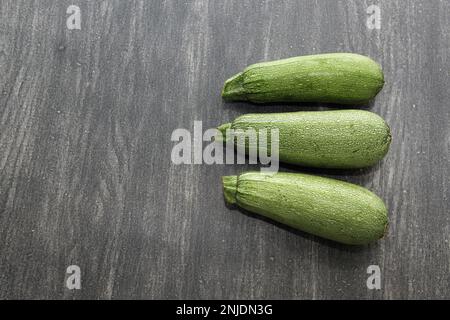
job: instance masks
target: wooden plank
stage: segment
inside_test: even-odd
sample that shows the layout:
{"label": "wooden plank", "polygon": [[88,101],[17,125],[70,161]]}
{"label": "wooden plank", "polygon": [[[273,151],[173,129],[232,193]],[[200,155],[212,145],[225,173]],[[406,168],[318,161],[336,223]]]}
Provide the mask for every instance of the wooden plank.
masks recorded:
{"label": "wooden plank", "polygon": [[[448,16],[450,5],[447,1],[224,1],[62,1],[32,1],[2,0],[0,8],[0,298],[191,298],[302,298],[450,298],[448,279],[450,268],[449,164],[450,156],[449,106],[450,23]],[[340,178],[366,186],[382,197],[390,208],[390,228],[387,238],[367,248],[347,247],[281,227],[224,206],[219,177],[258,167],[245,165],[174,165],[171,161],[171,132],[178,128],[192,129],[194,119],[203,121],[203,129],[212,128],[243,113],[326,109],[315,104],[258,106],[244,103],[224,104],[219,95],[224,80],[250,63],[298,55],[346,51],[367,54],[382,64],[387,85],[368,109],[382,115],[392,128],[393,142],[387,158],[377,167],[356,172],[302,169],[283,165],[282,170],[303,171]],[[82,290],[68,290],[65,286],[67,266],[81,266]],[[381,290],[367,290],[367,266],[379,264],[382,274]],[[366,8],[375,2],[381,8],[381,30],[368,30]],[[69,30],[66,25],[68,5],[78,5],[81,13],[81,30]]]}

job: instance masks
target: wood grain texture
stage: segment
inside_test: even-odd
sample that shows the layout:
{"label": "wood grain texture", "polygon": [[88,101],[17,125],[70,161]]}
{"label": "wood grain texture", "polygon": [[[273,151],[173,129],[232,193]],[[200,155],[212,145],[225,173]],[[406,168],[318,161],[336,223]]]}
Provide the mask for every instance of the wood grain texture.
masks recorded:
{"label": "wood grain texture", "polygon": [[[34,299],[185,298],[262,298],[311,299],[450,298],[450,204],[449,193],[450,134],[449,127],[450,3],[446,1],[302,1],[296,0],[198,1],[50,1],[0,0],[0,299],[29,298]],[[253,168],[245,165],[175,165],[170,162],[172,130],[180,127],[192,130],[193,120],[202,120],[205,128],[214,127],[243,113],[326,109],[326,105],[275,105],[263,107],[244,103],[228,104],[221,101],[220,92],[224,80],[250,63],[306,54],[345,51],[367,54],[382,64],[387,84],[369,109],[383,116],[392,128],[393,142],[387,158],[375,168],[354,172],[314,170],[282,166],[282,170],[297,170],[336,177],[368,187],[386,201],[391,215],[388,238],[368,247],[356,248],[343,246],[279,226],[225,207],[219,177]],[[82,290],[65,289],[66,267],[73,264],[81,266]],[[380,5],[382,15],[381,30],[366,29],[366,8],[373,3]],[[381,266],[382,290],[368,290],[366,268],[373,263]],[[81,30],[66,29],[67,7],[73,3],[81,8]]]}

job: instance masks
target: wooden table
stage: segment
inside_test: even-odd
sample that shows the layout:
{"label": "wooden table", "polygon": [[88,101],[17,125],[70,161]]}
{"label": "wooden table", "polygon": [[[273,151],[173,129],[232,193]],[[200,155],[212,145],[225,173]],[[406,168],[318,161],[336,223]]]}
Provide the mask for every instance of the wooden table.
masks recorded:
{"label": "wooden table", "polygon": [[[446,1],[205,1],[156,0],[152,1],[34,1],[0,0],[0,298],[108,299],[113,298],[284,298],[288,299],[361,298],[450,298],[450,210],[449,200],[450,96],[450,3]],[[387,84],[371,105],[363,107],[383,116],[392,128],[393,140],[388,156],[376,167],[360,171],[314,170],[283,166],[282,171],[300,171],[335,177],[365,186],[383,198],[389,207],[390,224],[388,237],[369,247],[348,247],[276,225],[224,206],[220,177],[259,167],[254,165],[176,165],[171,162],[172,132],[179,127],[193,131],[194,120],[202,121],[204,131],[245,113],[327,109],[326,105],[306,104],[261,106],[241,103],[227,104],[219,97],[223,81],[249,64],[286,57],[326,52],[353,52],[368,55],[382,64]],[[368,266],[379,265],[381,273],[381,290],[370,290],[366,285]],[[67,288],[67,266],[78,265],[81,272],[81,290]],[[376,18],[372,3],[380,7],[380,29],[376,29]]]}

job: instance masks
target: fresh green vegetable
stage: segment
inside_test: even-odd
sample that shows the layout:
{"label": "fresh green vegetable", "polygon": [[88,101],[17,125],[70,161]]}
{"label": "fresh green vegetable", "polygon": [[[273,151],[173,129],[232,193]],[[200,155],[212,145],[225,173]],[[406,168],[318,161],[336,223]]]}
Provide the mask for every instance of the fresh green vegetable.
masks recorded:
{"label": "fresh green vegetable", "polygon": [[337,180],[304,174],[284,173],[278,173],[271,175],[254,172],[233,176],[226,176],[222,178],[225,198],[227,203],[236,205],[247,210],[264,216],[289,226],[318,236],[346,244],[361,245],[372,242],[384,236],[388,225],[387,210],[382,200],[373,193],[359,186]]}
{"label": "fresh green vegetable", "polygon": [[[313,167],[336,168],[360,168],[370,166],[383,158],[388,151],[391,140],[390,129],[383,119],[374,113],[361,110],[335,110],[328,111],[277,113],[249,114],[238,117],[231,123],[226,123],[218,128],[222,134],[216,139],[231,139],[234,135],[236,143],[240,135],[248,135],[245,131],[252,128],[259,133],[261,129],[279,129],[279,161]],[[226,134],[227,129],[231,129],[235,132],[233,136]],[[247,138],[246,144],[247,150],[251,141]],[[267,134],[269,143],[268,150],[270,150],[270,134]]]}
{"label": "fresh green vegetable", "polygon": [[280,102],[323,102],[345,104],[354,104],[365,103],[376,96],[383,86],[384,82],[383,72],[378,64],[368,57],[350,53],[329,53],[296,57],[275,61],[259,63],[251,65],[241,72],[226,81],[222,93],[224,99],[230,101],[249,101],[257,103]]}

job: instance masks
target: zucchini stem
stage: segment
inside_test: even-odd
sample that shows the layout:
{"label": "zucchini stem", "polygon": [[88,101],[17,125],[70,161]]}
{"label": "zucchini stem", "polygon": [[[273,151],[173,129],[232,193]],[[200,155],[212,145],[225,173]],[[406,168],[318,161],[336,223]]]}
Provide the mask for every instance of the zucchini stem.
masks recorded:
{"label": "zucchini stem", "polygon": [[216,128],[219,132],[220,130],[220,134],[218,134],[214,137],[214,141],[219,142],[224,142],[228,141],[231,137],[228,137],[226,133],[227,129],[231,129],[231,123],[226,123]]}
{"label": "zucchini stem", "polygon": [[224,192],[224,196],[226,203],[226,204],[231,205],[236,204],[237,198],[236,200],[237,187],[237,183],[238,177],[236,176],[223,176],[222,179],[223,188]]}
{"label": "zucchini stem", "polygon": [[241,72],[232,77],[225,81],[225,83],[222,92],[222,96],[225,101],[246,101],[247,99],[245,90],[243,86],[243,73]]}

